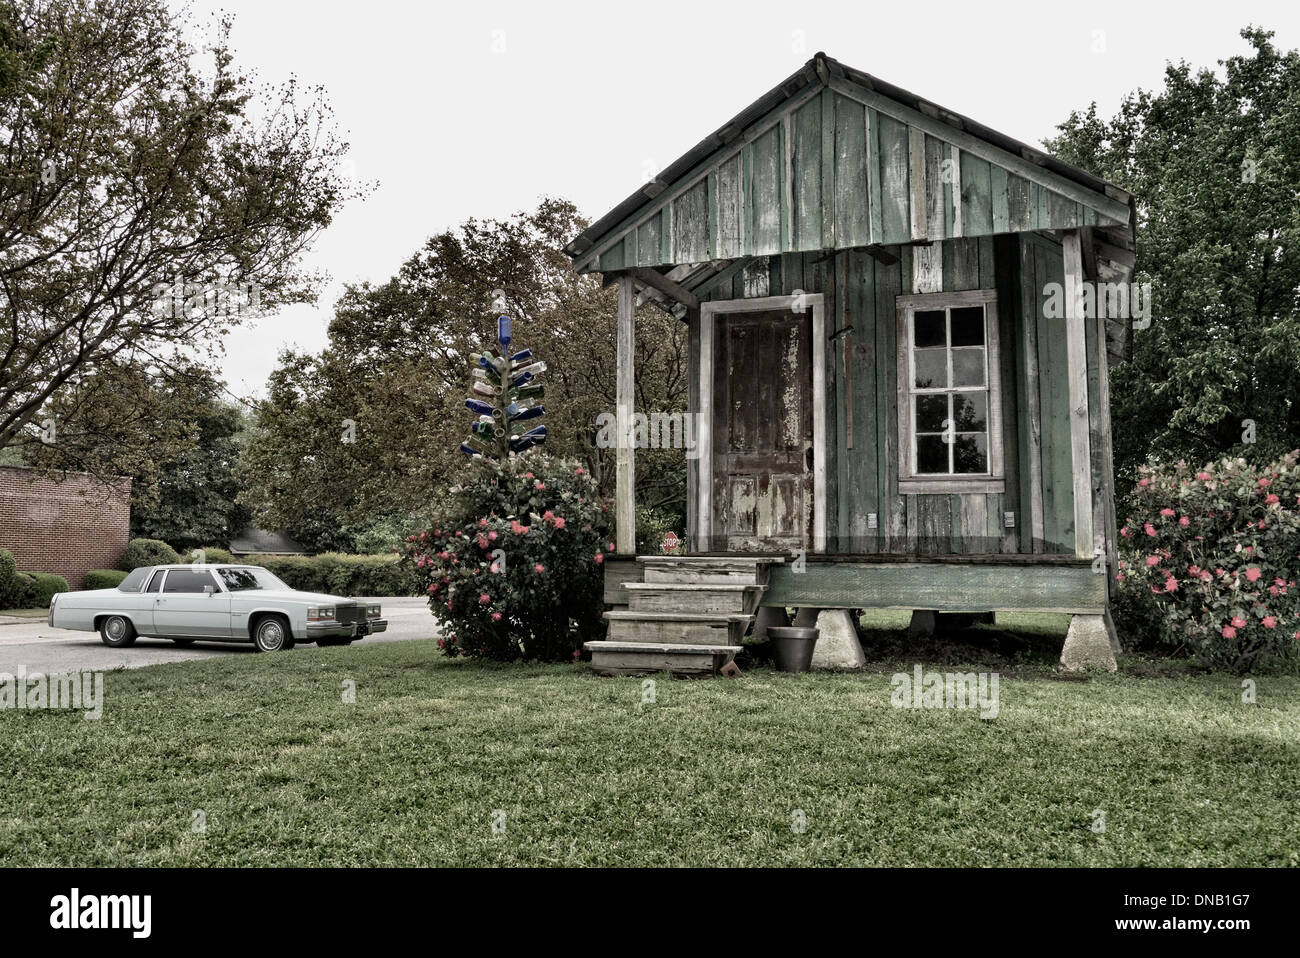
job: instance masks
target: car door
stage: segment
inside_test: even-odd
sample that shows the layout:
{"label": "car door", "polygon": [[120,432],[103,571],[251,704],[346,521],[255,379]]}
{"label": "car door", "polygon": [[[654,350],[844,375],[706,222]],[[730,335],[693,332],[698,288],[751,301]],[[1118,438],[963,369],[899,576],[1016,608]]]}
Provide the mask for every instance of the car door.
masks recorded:
{"label": "car door", "polygon": [[208,568],[169,569],[154,605],[154,633],[165,637],[230,638],[230,594],[222,589]]}

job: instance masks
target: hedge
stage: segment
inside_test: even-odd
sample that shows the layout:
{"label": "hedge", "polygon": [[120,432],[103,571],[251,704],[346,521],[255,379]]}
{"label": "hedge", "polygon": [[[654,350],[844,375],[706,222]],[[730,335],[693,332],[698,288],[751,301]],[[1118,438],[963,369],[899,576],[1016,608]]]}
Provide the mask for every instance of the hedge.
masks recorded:
{"label": "hedge", "polygon": [[64,577],[54,574],[38,572],[25,572],[21,574],[32,580],[27,588],[29,601],[23,606],[29,608],[38,608],[47,607],[50,603],[54,594],[68,592],[69,584]]}
{"label": "hedge", "polygon": [[19,589],[17,564],[11,552],[0,547],[0,608],[18,608]]}
{"label": "hedge", "polygon": [[160,540],[144,538],[137,538],[130,540],[119,562],[119,568],[128,572],[140,567],[157,565],[176,564],[182,560],[172,547]]}
{"label": "hedge", "polygon": [[367,596],[416,595],[418,587],[410,568],[402,563],[396,555],[357,555],[338,553],[325,553],[314,556],[249,555],[240,557],[242,563],[264,567],[296,590],[347,596]]}
{"label": "hedge", "polygon": [[126,577],[128,573],[118,570],[102,570],[92,570],[87,573],[84,580],[84,589],[89,590],[116,588]]}

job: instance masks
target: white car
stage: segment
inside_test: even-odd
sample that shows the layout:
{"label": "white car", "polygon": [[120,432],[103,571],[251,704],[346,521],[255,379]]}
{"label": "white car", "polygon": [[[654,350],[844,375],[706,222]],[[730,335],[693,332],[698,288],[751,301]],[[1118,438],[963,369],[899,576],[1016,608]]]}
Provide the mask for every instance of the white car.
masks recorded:
{"label": "white car", "polygon": [[193,564],[143,567],[132,570],[117,588],[55,594],[51,601],[48,620],[50,627],[99,632],[103,643],[112,647],[130,646],[140,636],[166,638],[186,646],[197,640],[253,643],[258,651],[269,652],[292,648],[298,640],[322,645],[345,645],[368,634],[386,631],[380,605],[341,597],[294,590],[264,568],[249,565]]}

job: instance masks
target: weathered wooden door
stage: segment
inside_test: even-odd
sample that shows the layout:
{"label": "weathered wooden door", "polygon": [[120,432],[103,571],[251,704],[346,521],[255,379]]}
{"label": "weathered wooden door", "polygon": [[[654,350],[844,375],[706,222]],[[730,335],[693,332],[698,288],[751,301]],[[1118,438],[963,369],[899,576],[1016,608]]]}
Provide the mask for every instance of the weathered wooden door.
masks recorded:
{"label": "weathered wooden door", "polygon": [[718,315],[714,338],[713,463],[713,549],[740,552],[775,552],[811,548],[813,513],[813,431],[810,314],[771,310]]}

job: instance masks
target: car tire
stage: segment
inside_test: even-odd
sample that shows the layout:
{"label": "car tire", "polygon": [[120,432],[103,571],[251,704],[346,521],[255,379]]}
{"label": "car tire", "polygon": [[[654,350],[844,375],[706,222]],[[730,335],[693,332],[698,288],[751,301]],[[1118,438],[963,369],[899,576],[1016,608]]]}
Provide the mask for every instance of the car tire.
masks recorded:
{"label": "car tire", "polygon": [[188,638],[170,638],[177,646],[186,647],[193,645],[196,639]]}
{"label": "car tire", "polygon": [[115,648],[129,647],[136,641],[137,635],[132,622],[124,616],[112,615],[107,617],[101,622],[99,631],[104,645]]}
{"label": "car tire", "polygon": [[292,647],[293,643],[292,634],[287,619],[278,615],[269,615],[259,619],[253,630],[253,639],[255,648],[259,652],[273,652],[284,651]]}

